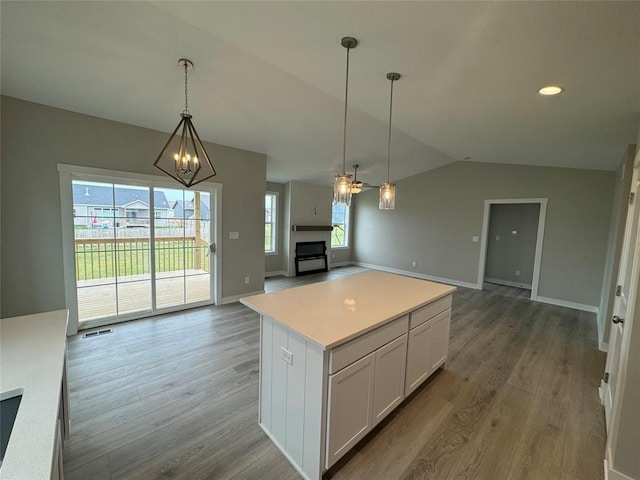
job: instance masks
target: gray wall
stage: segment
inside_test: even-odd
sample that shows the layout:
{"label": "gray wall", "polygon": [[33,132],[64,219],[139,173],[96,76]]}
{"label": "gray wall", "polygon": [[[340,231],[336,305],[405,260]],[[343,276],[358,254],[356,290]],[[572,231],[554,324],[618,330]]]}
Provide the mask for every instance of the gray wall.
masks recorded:
{"label": "gray wall", "polygon": [[[65,308],[62,254],[61,218],[57,164],[62,163],[157,175],[161,175],[152,164],[169,134],[70,112],[2,96],[2,112],[1,153],[3,161],[1,174],[2,238],[2,316],[6,317]],[[206,142],[206,148],[219,173],[213,180],[224,185],[222,195],[222,298],[264,290],[264,245],[263,210],[266,174],[266,159],[264,155]],[[241,232],[239,240],[229,240],[229,231]],[[167,118],[167,128],[173,128],[179,119],[177,115],[175,119]],[[251,284],[244,285],[244,276],[250,276]]]}
{"label": "gray wall", "polygon": [[285,247],[283,240],[283,238],[285,227],[285,217],[284,213],[285,209],[285,185],[272,182],[267,182],[266,187],[267,192],[273,192],[278,193],[276,218],[277,230],[277,237],[276,241],[277,245],[277,254],[265,254],[265,274],[274,273],[282,273],[285,269],[284,255]]}
{"label": "gray wall", "polygon": [[[549,198],[538,296],[592,306],[599,305],[607,246],[615,172],[468,162],[457,162],[399,181],[397,188],[396,210],[380,212],[376,190],[361,193],[356,204],[354,240],[354,261],[368,263],[473,284],[477,283],[480,243],[472,242],[472,237],[481,235],[484,199],[517,198]],[[418,266],[412,267],[411,261],[416,261]]]}
{"label": "gray wall", "polygon": [[[485,278],[513,283],[531,287],[532,281],[540,208],[539,204],[529,203],[527,204],[497,204],[491,205],[490,213],[485,272]],[[520,275],[515,275],[517,270]],[[511,234],[515,231],[516,235]]]}

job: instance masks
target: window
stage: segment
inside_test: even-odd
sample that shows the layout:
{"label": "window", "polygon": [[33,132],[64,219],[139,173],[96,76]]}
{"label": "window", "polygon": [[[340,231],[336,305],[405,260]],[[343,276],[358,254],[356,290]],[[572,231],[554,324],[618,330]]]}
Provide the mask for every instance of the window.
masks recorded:
{"label": "window", "polygon": [[349,209],[346,205],[342,204],[332,206],[332,220],[333,230],[331,234],[331,248],[340,247],[348,247],[348,233]]}
{"label": "window", "polygon": [[265,253],[276,253],[276,242],[277,228],[276,219],[277,197],[277,193],[266,193],[265,198]]}

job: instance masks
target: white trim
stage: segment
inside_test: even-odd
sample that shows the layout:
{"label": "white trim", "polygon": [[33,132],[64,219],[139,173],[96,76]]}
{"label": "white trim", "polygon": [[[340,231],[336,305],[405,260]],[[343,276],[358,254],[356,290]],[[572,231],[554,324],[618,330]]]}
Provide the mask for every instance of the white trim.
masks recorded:
{"label": "white trim", "polygon": [[615,470],[609,469],[607,460],[606,457],[604,461],[605,475],[605,480],[634,480],[633,478],[626,475]]}
{"label": "white trim", "polygon": [[351,262],[351,264],[368,268],[412,277],[458,286],[474,289],[478,289],[476,284],[473,283],[439,277],[403,270],[365,263],[361,262]]}
{"label": "white trim", "polygon": [[527,289],[531,289],[532,285],[522,283],[514,282],[506,280],[498,279],[489,277],[485,277],[484,282],[495,284],[503,285],[507,286]]}
{"label": "white trim", "polygon": [[[77,286],[75,277],[74,236],[73,203],[72,181],[75,176],[90,181],[107,181],[124,185],[133,185],[149,187],[176,188],[176,183],[165,176],[153,175],[58,163],[62,233],[62,240],[65,299],[65,308],[69,309],[68,335],[77,333],[79,326],[77,300]],[[199,184],[203,190],[207,191],[211,196],[209,208],[211,214],[216,211],[211,223],[212,233],[212,240],[215,245],[216,252],[212,257],[212,272],[216,273],[212,279],[211,302],[207,302],[202,305],[219,305],[222,297],[222,264],[220,260],[222,254],[220,237],[222,230],[221,226],[222,218],[222,207],[221,203],[223,184],[205,181]],[[122,317],[123,321],[152,315],[142,312],[140,314],[126,315]],[[173,310],[160,309],[155,311],[153,315],[159,315]],[[119,319],[109,319],[109,323],[118,323]],[[201,304],[190,304],[186,309],[199,306]],[[150,198],[150,208],[153,208],[153,198]],[[91,327],[83,325],[83,329]],[[175,311],[182,310],[178,307]]]}
{"label": "white trim", "polygon": [[249,292],[236,295],[229,296],[227,297],[223,297],[222,300],[221,304],[225,304],[234,303],[238,302],[241,298],[265,293],[264,289],[259,291]]}
{"label": "white trim", "polygon": [[609,346],[608,342],[601,341],[600,343],[599,341],[599,350],[603,352],[608,352]]}
{"label": "white trim", "polygon": [[287,271],[283,270],[277,270],[279,271],[265,272],[265,278],[273,277],[278,276],[287,276]]}
{"label": "white trim", "polygon": [[592,313],[598,314],[599,310],[598,306],[584,304],[568,301],[546,297],[537,296],[539,297],[532,298],[532,300],[553,305],[575,309]]}
{"label": "white trim", "polygon": [[484,207],[482,231],[477,285],[473,288],[482,289],[485,271],[487,250],[487,242],[489,223],[490,210],[492,204],[525,204],[536,203],[540,204],[540,208],[537,232],[537,234],[531,292],[531,299],[536,300],[538,293],[541,262],[548,198],[522,198],[518,199],[490,199],[484,201]]}
{"label": "white trim", "polygon": [[266,190],[265,193],[265,199],[267,195],[273,195],[275,198],[275,209],[272,209],[272,219],[271,224],[272,228],[273,250],[269,251],[265,251],[265,256],[275,255],[279,255],[278,232],[280,228],[279,223],[281,221],[278,217],[277,212],[279,208],[279,204],[280,200],[279,196],[279,192]]}
{"label": "white trim", "polygon": [[77,288],[75,276],[74,239],[73,198],[72,190],[71,171],[67,169],[62,169],[58,168],[59,174],[60,202],[61,211],[62,241],[63,275],[65,298],[65,307],[69,311],[67,331],[67,335],[75,335],[78,331],[78,317]]}
{"label": "white trim", "polygon": [[351,261],[345,261],[341,262],[332,262],[330,266],[331,268],[329,269],[337,268],[345,266],[353,265],[355,264]]}

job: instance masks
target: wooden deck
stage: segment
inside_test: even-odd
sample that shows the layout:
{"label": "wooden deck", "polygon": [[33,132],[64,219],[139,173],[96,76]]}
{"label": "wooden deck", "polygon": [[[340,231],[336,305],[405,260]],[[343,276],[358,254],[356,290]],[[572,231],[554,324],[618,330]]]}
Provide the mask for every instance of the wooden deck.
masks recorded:
{"label": "wooden deck", "polygon": [[[77,285],[79,319],[80,323],[101,318],[151,310],[151,284],[150,275],[129,276],[119,280],[117,286],[113,277],[98,280],[84,281],[79,281]],[[210,277],[208,273],[201,270],[189,270],[186,277],[169,276],[176,273],[166,273],[158,274],[156,283],[157,295],[157,308],[162,308],[209,300],[210,296]]]}

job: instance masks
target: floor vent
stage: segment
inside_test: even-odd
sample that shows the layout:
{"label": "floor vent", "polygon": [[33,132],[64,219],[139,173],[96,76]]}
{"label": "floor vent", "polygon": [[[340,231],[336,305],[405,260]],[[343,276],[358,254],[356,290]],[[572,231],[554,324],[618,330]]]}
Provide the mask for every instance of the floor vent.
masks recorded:
{"label": "floor vent", "polygon": [[87,338],[94,337],[106,334],[112,333],[113,331],[111,328],[97,330],[89,332],[83,334],[83,338]]}

